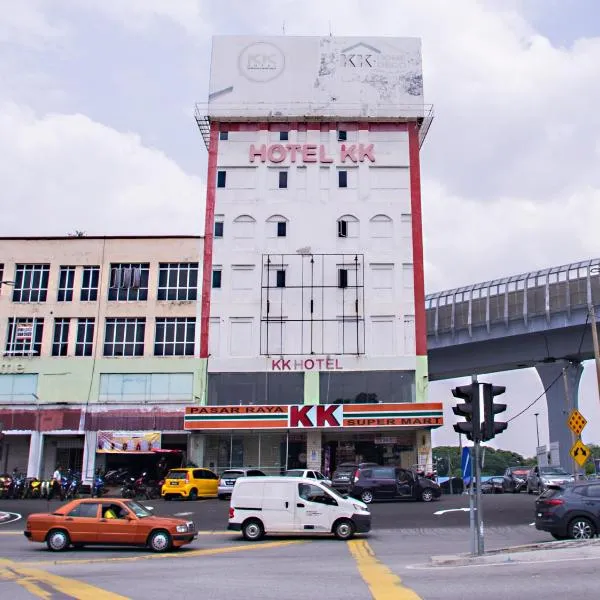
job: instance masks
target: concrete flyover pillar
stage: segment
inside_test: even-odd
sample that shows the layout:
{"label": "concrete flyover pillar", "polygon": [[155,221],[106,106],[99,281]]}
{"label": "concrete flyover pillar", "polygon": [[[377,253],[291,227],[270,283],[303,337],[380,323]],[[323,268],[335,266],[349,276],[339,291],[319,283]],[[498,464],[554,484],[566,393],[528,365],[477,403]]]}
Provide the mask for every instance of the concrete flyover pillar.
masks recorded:
{"label": "concrete flyover pillar", "polygon": [[[536,370],[546,391],[546,398],[548,411],[549,443],[558,442],[559,446],[560,465],[569,472],[573,471],[573,461],[569,453],[572,443],[571,433],[567,425],[567,421],[570,411],[578,407],[578,396],[579,384],[583,369],[581,363],[573,361],[560,360],[553,362],[543,363],[536,366]],[[566,369],[567,376],[568,398],[563,376],[563,369]]]}
{"label": "concrete flyover pillar", "polygon": [[206,438],[204,434],[195,433],[191,433],[188,438],[187,456],[188,462],[192,462],[201,467],[204,466],[205,450]]}
{"label": "concrete flyover pillar", "polygon": [[85,484],[93,484],[94,480],[96,464],[97,438],[97,431],[85,431],[82,471],[82,482]]}
{"label": "concrete flyover pillar", "polygon": [[41,462],[43,442],[43,435],[38,431],[32,431],[30,437],[30,441],[27,471],[27,477],[40,477]]}

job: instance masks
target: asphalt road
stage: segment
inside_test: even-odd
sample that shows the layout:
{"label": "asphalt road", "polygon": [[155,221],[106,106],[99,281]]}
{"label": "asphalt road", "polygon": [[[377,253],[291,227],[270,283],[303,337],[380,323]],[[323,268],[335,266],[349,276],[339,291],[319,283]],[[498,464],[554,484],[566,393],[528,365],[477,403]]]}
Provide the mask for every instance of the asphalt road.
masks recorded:
{"label": "asphalt road", "polygon": [[[451,554],[468,551],[467,528],[452,528],[380,530],[346,543],[330,538],[290,538],[268,537],[262,542],[248,543],[236,535],[218,533],[201,535],[192,545],[174,554],[158,555],[135,549],[87,549],[51,555],[41,544],[28,543],[17,530],[0,530],[0,597],[18,600],[29,598],[93,598],[99,600],[166,598],[200,596],[214,600],[299,600],[316,597],[332,600],[446,600],[527,598],[532,600],[563,595],[584,600],[597,598],[597,573],[600,558],[590,557],[552,558],[532,564],[510,563],[500,557],[495,565],[433,567],[428,558],[434,554]],[[493,549],[511,545],[544,541],[550,537],[527,525],[486,528],[486,548]]]}
{"label": "asphalt road", "polygon": [[[443,496],[438,500],[428,503],[410,501],[388,502],[378,502],[371,505],[373,521],[373,529],[419,529],[469,527],[469,513],[458,509],[469,508],[468,496]],[[229,502],[211,499],[192,502],[188,501],[174,501],[166,502],[162,500],[145,501],[144,504],[153,507],[157,514],[184,516],[193,520],[198,530],[215,531],[223,531],[227,528]],[[534,496],[523,494],[483,495],[483,518],[486,527],[503,527],[527,525],[534,520]],[[0,511],[17,513],[25,517],[34,512],[50,512],[62,503],[60,501],[30,500],[0,500]],[[0,526],[0,530],[23,529],[23,522],[15,521]],[[441,511],[451,511],[435,515]]]}

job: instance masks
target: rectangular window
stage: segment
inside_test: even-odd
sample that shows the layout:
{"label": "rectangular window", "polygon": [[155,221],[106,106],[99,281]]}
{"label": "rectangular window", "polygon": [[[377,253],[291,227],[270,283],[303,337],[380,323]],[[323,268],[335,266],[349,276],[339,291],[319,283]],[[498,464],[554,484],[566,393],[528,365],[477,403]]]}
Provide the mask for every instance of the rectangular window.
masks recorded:
{"label": "rectangular window", "polygon": [[5,355],[10,356],[19,356],[34,355],[39,356],[41,352],[44,318],[9,318],[6,344],[5,349]]}
{"label": "rectangular window", "polygon": [[20,373],[18,374],[0,374],[0,403],[9,403],[7,402],[24,403],[34,399],[33,394],[37,392],[38,374],[30,374]]}
{"label": "rectangular window", "polygon": [[57,300],[60,302],[69,302],[73,300],[73,290],[75,275],[75,266],[60,266],[59,283]]}
{"label": "rectangular window", "polygon": [[339,220],[338,223],[338,237],[340,238],[344,238],[348,237],[348,222],[344,220]]}
{"label": "rectangular window", "polygon": [[146,301],[148,297],[149,263],[111,263],[111,276],[108,297],[108,301]]}
{"label": "rectangular window", "polygon": [[277,225],[277,237],[286,237],[287,229],[287,224],[284,220],[283,222],[278,222]]}
{"label": "rectangular window", "polygon": [[143,356],[144,350],[145,323],[146,319],[143,317],[131,318],[107,318],[105,326],[104,350],[103,354],[108,357],[125,356]]}
{"label": "rectangular window", "polygon": [[157,318],[156,323],[154,353],[155,356],[194,356],[195,329],[196,321],[195,317],[186,317],[184,318]]}
{"label": "rectangular window", "polygon": [[75,349],[75,356],[92,356],[93,352],[93,346],[95,323],[95,318],[79,318],[77,324],[77,333]]}
{"label": "rectangular window", "polygon": [[279,185],[278,183],[280,189],[287,188],[288,186],[288,172],[282,170],[278,172],[279,181]]}
{"label": "rectangular window", "polygon": [[47,264],[17,264],[13,289],[13,302],[45,302],[47,298],[48,283],[50,266]]}
{"label": "rectangular window", "polygon": [[221,288],[222,280],[222,271],[219,269],[215,269],[212,273],[212,288],[215,289],[219,289]]}
{"label": "rectangular window", "polygon": [[348,186],[348,172],[344,170],[339,170],[338,173],[338,184],[339,188],[347,188]]}
{"label": "rectangular window", "polygon": [[219,134],[219,139],[220,141],[224,141],[228,140],[228,131],[221,131]]}
{"label": "rectangular window", "polygon": [[194,301],[197,299],[198,273],[199,267],[197,263],[159,263],[159,276],[157,300]]}
{"label": "rectangular window", "polygon": [[341,288],[347,288],[348,286],[348,269],[339,269],[338,272],[338,287]]}
{"label": "rectangular window", "polygon": [[224,225],[223,221],[215,221],[214,226],[214,237],[217,238],[221,238],[223,237],[224,229]]}
{"label": "rectangular window", "polygon": [[194,373],[101,373],[100,378],[99,400],[103,402],[132,403],[140,404],[146,402],[158,403],[171,402],[190,402],[193,395]]}
{"label": "rectangular window", "polygon": [[222,170],[217,172],[217,187],[220,188],[225,188],[226,186],[226,171]]}
{"label": "rectangular window", "polygon": [[82,284],[80,298],[81,301],[97,301],[98,295],[99,278],[100,268],[99,266],[84,266],[83,271]]}
{"label": "rectangular window", "polygon": [[281,141],[288,141],[289,139],[289,132],[287,131],[281,131],[279,135],[280,142]]}
{"label": "rectangular window", "polygon": [[347,141],[347,131],[343,130],[338,130],[338,141]]}
{"label": "rectangular window", "polygon": [[286,271],[284,270],[277,270],[276,275],[276,287],[281,288],[287,287],[286,286]]}
{"label": "rectangular window", "polygon": [[68,342],[70,319],[68,318],[55,318],[54,323],[54,332],[52,348],[52,356],[58,357],[59,356],[67,356],[68,348]]}

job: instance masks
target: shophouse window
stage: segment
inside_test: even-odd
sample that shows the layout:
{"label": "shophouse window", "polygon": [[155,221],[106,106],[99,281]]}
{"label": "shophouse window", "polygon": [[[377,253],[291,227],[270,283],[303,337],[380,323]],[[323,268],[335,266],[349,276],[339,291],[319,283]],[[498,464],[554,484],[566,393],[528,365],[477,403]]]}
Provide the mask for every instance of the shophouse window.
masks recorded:
{"label": "shophouse window", "polygon": [[20,373],[18,374],[0,374],[0,403],[4,404],[9,402],[22,403],[36,399],[32,396],[37,393],[38,374],[30,374]]}
{"label": "shophouse window", "polygon": [[285,288],[286,286],[286,271],[284,270],[277,270],[276,273],[276,287],[281,288]]}
{"label": "shophouse window", "polygon": [[81,301],[97,301],[98,295],[99,278],[100,268],[99,266],[85,266],[83,269],[82,284],[80,298]]}
{"label": "shophouse window", "polygon": [[16,264],[15,277],[13,289],[13,302],[22,302],[26,303],[33,302],[45,302],[47,298],[48,283],[50,266],[47,264]]}
{"label": "shophouse window", "polygon": [[198,263],[160,263],[159,267],[158,300],[172,300],[193,301],[197,299],[198,274]]}
{"label": "shophouse window", "polygon": [[108,402],[134,404],[176,402],[191,402],[193,398],[193,391],[194,373],[104,373],[100,375],[99,396],[99,402]]}
{"label": "shophouse window", "polygon": [[253,372],[249,373],[208,373],[208,405],[216,405],[302,404],[304,391],[304,373],[263,373]]}
{"label": "shophouse window", "polygon": [[108,301],[146,301],[148,296],[149,263],[111,263],[111,275],[108,296]]}
{"label": "shophouse window", "polygon": [[217,172],[217,187],[220,188],[225,188],[226,186],[226,171],[222,170]]}
{"label": "shophouse window", "polygon": [[41,347],[43,335],[44,318],[9,318],[8,322],[7,339],[5,349],[5,355],[10,356],[25,356],[32,355],[39,356],[41,352]]}
{"label": "shophouse window", "polygon": [[287,131],[281,131],[279,135],[280,141],[288,141],[289,139],[289,132]]}
{"label": "shophouse window", "polygon": [[222,273],[221,269],[214,269],[212,272],[212,288],[215,289],[220,289],[222,284]]}
{"label": "shophouse window", "polygon": [[77,332],[75,350],[75,356],[92,356],[93,352],[93,347],[95,324],[95,318],[79,318],[77,324]]}
{"label": "shophouse window", "polygon": [[345,130],[338,130],[338,141],[347,141],[347,131]]}
{"label": "shophouse window", "polygon": [[145,323],[146,319],[143,317],[135,318],[107,318],[105,326],[104,350],[103,354],[108,357],[125,356],[143,356],[144,350]]}
{"label": "shophouse window", "polygon": [[345,373],[338,373],[330,372],[322,373],[319,380],[320,392],[320,404],[347,404],[398,403],[415,402],[415,377],[413,371],[368,371],[362,372],[356,371]]}
{"label": "shophouse window", "polygon": [[228,139],[228,131],[221,131],[219,134],[219,140],[222,141],[227,141]]}
{"label": "shophouse window", "polygon": [[185,317],[183,318],[156,318],[156,325],[154,351],[154,356],[194,356],[194,350],[196,318],[192,317]]}
{"label": "shophouse window", "polygon": [[61,266],[59,274],[59,283],[57,299],[60,302],[69,302],[73,300],[73,290],[75,275],[75,266]]}
{"label": "shophouse window", "polygon": [[222,238],[224,234],[224,222],[222,221],[215,221],[214,226],[214,237],[217,238]]}
{"label": "shophouse window", "polygon": [[68,318],[54,318],[54,331],[52,349],[52,356],[59,357],[67,356],[68,350],[68,343],[70,319]]}
{"label": "shophouse window", "polygon": [[341,188],[347,188],[348,186],[348,172],[344,170],[339,170],[338,173],[338,187]]}
{"label": "shophouse window", "polygon": [[278,173],[278,186],[281,190],[288,187],[288,172],[284,170],[280,170]]}

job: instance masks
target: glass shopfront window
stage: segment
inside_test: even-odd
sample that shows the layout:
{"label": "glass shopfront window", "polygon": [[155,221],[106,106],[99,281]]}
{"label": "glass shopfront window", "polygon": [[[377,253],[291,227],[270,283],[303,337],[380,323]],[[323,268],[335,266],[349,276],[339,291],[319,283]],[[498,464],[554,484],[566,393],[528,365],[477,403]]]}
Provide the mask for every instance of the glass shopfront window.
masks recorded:
{"label": "glass shopfront window", "polygon": [[208,405],[269,405],[302,404],[304,393],[304,373],[273,373],[261,372],[259,373],[209,373],[208,378]]}
{"label": "glass shopfront window", "polygon": [[208,434],[206,440],[204,466],[213,470],[219,474],[227,469],[239,467],[254,468],[262,470],[266,475],[279,475],[287,469],[287,461],[288,441],[286,433],[274,433],[266,432],[225,432],[217,434]]}
{"label": "glass shopfront window", "polygon": [[319,382],[320,388],[320,404],[405,403],[415,402],[415,376],[413,371],[378,371],[358,372],[324,372],[320,374]]}

